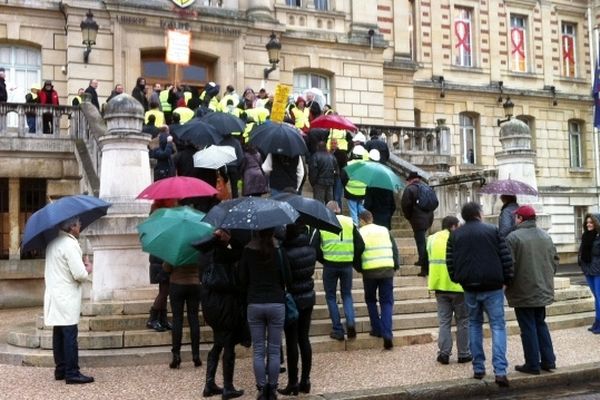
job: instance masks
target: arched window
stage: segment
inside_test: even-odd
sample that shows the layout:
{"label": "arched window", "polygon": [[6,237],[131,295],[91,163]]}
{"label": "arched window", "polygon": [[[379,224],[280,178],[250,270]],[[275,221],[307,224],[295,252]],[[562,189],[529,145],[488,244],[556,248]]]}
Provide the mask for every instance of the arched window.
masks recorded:
{"label": "arched window", "polygon": [[476,114],[466,113],[460,113],[459,118],[459,128],[461,144],[461,160],[462,164],[475,164],[479,163],[478,144],[477,135],[478,137],[477,130],[478,117]]}
{"label": "arched window", "polygon": [[294,99],[301,95],[303,96],[308,89],[315,88],[320,90],[323,94],[326,104],[331,104],[330,83],[330,78],[324,75],[308,72],[294,72],[294,84],[293,93]]}

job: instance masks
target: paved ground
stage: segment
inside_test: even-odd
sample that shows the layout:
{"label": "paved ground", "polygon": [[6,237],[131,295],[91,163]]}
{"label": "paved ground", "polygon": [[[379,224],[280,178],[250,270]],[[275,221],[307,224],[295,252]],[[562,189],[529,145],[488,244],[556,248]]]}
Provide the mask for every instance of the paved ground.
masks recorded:
{"label": "paved ground", "polygon": [[[384,392],[388,394],[436,387],[441,391],[449,391],[439,387],[448,384],[455,390],[481,384],[472,378],[471,364],[457,364],[454,358],[449,366],[442,366],[435,361],[437,345],[431,344],[399,347],[390,352],[373,350],[314,354],[311,378],[314,394],[329,398],[357,398],[363,396],[373,397]],[[82,364],[83,373],[94,375],[96,382],[90,385],[73,386],[54,381],[52,368],[40,368],[0,365],[0,399],[152,399],[156,398],[197,399],[201,397],[205,368],[194,368],[190,361],[184,362],[180,370],[168,369],[168,358],[161,365],[132,367],[88,368]],[[514,372],[514,365],[522,363],[522,352],[519,336],[509,337],[508,354],[511,380],[515,389],[534,379],[540,382],[556,382],[562,371],[569,371],[585,364],[585,368],[600,370],[600,335],[593,335],[583,327],[552,332],[559,369],[554,373],[545,373],[538,377],[533,377]],[[13,310],[0,310],[0,340],[4,340],[9,327],[19,323],[30,322],[40,308]],[[255,398],[252,367],[249,359],[240,359],[236,364],[235,385],[246,390],[245,399]],[[488,360],[488,381],[493,378],[491,365]],[[490,342],[486,341],[486,352],[491,359]],[[285,386],[286,378],[284,373],[280,384]],[[487,385],[495,391],[495,384]],[[222,382],[218,371],[218,383]]]}

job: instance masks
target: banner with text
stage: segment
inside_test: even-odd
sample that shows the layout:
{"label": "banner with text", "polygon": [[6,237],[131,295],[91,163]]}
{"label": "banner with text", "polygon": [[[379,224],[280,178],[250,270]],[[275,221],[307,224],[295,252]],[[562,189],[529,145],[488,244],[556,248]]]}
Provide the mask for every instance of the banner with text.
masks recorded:
{"label": "banner with text", "polygon": [[166,63],[181,65],[189,65],[190,55],[191,36],[191,32],[178,30],[167,30],[167,40]]}

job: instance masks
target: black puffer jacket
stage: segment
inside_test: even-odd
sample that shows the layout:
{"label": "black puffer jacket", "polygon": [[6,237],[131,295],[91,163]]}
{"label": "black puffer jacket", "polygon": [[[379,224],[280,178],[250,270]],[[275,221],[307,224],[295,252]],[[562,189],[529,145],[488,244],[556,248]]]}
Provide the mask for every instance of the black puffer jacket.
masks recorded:
{"label": "black puffer jacket", "polygon": [[314,289],[314,283],[313,276],[315,268],[316,256],[316,249],[310,246],[308,233],[305,226],[298,235],[288,235],[286,239],[282,244],[286,252],[290,266],[292,277],[292,282],[287,291],[292,294],[298,309],[305,309],[314,306],[316,297]]}
{"label": "black puffer jacket", "polygon": [[447,244],[446,257],[446,263],[451,280],[462,285],[465,291],[488,291],[501,289],[505,285],[509,284],[514,275],[513,260],[504,238],[499,234],[498,227],[476,220],[467,222],[462,226],[451,233]]}
{"label": "black puffer jacket", "polygon": [[312,155],[309,168],[309,182],[313,185],[333,186],[337,175],[339,174],[338,169],[337,162],[334,156],[325,151],[318,151]]}
{"label": "black puffer jacket", "polygon": [[423,184],[420,181],[417,185],[416,183],[411,183],[404,189],[401,200],[401,208],[404,216],[410,223],[413,231],[422,230],[426,230],[430,228],[433,222],[434,216],[434,212],[432,211],[427,212],[422,210],[415,204],[418,197],[418,184]]}

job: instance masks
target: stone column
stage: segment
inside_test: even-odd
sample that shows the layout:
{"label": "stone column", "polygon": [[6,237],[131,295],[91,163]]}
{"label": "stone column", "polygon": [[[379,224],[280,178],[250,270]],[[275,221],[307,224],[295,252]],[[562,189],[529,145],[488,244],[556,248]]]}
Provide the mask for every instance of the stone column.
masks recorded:
{"label": "stone column", "polygon": [[20,182],[19,178],[9,178],[8,183],[9,202],[8,203],[9,217],[8,226],[10,227],[9,236],[9,259],[20,259],[20,237],[21,235],[19,223],[20,203]]}
{"label": "stone column", "polygon": [[[502,150],[495,153],[498,167],[498,180],[512,179],[521,181],[531,186],[537,190],[537,182],[535,170],[535,164],[536,152],[531,149],[531,135],[528,125],[517,119],[512,119],[503,124],[500,130],[499,139],[502,145]],[[548,215],[543,214],[543,208],[539,197],[523,195],[518,195],[517,200],[520,205],[529,204],[533,206],[536,210],[538,226],[548,229],[550,226],[550,219]]]}
{"label": "stone column", "polygon": [[114,290],[141,287],[148,285],[148,254],[142,253],[136,228],[148,215],[149,203],[134,199],[151,181],[151,176],[147,146],[150,140],[149,136],[141,133],[144,113],[142,106],[131,96],[123,94],[110,101],[106,107],[105,118],[107,125],[107,133],[98,139],[102,154],[100,184],[100,198],[112,203],[107,215],[94,223],[84,231],[94,250],[94,269],[91,296],[92,302],[112,299]]}
{"label": "stone column", "polygon": [[373,30],[375,34],[372,40],[378,40],[380,34],[377,33],[378,28],[377,21],[377,8],[372,2],[361,0],[350,0],[351,6],[351,22],[349,35],[352,43],[357,44],[369,44],[369,36],[368,34],[369,30]]}
{"label": "stone column", "polygon": [[271,22],[274,21],[274,10],[273,6],[272,1],[266,0],[248,0],[247,15],[249,19],[263,21],[267,21]]}

